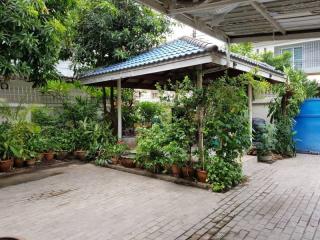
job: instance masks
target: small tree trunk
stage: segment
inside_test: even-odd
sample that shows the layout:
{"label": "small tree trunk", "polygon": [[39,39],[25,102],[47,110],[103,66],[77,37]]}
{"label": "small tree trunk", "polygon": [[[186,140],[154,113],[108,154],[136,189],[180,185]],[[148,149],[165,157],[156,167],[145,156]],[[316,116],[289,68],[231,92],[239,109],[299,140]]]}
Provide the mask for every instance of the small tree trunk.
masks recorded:
{"label": "small tree trunk", "polygon": [[107,120],[107,113],[108,115],[107,110],[107,99],[106,90],[104,86],[102,89],[102,95],[103,93],[102,98],[103,107],[104,115],[104,119]]}
{"label": "small tree trunk", "polygon": [[[204,169],[204,144],[203,127],[203,123],[204,111],[202,106],[198,106],[197,112],[198,118],[198,140],[199,158],[200,162],[201,160],[203,171]],[[197,87],[200,89],[204,88],[203,87],[203,76],[202,67],[198,69],[197,70]]]}
{"label": "small tree trunk", "polygon": [[114,99],[115,95],[114,97],[114,88],[112,87],[110,87],[110,117],[112,125],[113,133],[115,135],[117,135],[117,118],[115,108],[114,101],[115,103]]}

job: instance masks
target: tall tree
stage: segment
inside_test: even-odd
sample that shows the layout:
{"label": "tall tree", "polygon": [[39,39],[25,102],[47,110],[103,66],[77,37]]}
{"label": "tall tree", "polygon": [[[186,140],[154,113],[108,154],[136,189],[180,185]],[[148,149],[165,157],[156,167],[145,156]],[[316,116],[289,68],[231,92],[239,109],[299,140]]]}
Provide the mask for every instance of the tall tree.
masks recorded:
{"label": "tall tree", "polygon": [[[139,4],[132,0],[98,0],[88,1],[84,0],[85,6],[80,10],[79,17],[79,22],[76,27],[76,32],[74,40],[75,44],[73,60],[76,70],[80,72],[89,68],[94,68],[108,65],[125,60],[130,57],[157,45],[165,40],[165,34],[169,32],[169,19],[157,13],[150,9]],[[111,109],[109,113],[115,129],[116,123],[114,103],[114,94],[110,94],[110,99]],[[132,96],[133,91],[125,91],[124,97]]]}
{"label": "tall tree", "polygon": [[73,9],[76,4],[76,0],[69,0],[65,1],[59,0],[36,0],[32,1],[18,0],[0,0],[0,75],[5,77],[5,79],[9,79],[13,77],[20,77],[25,78],[37,85],[41,85],[45,84],[47,80],[57,76],[55,68],[55,65],[58,60],[63,40],[67,32],[67,22],[69,10]]}
{"label": "tall tree", "polygon": [[94,0],[87,2],[86,6],[81,9],[79,16],[80,18],[77,27],[77,32],[75,39],[76,48],[75,49],[74,62],[78,64],[77,69],[82,69],[85,67],[93,68],[112,64],[126,59],[131,56],[148,49],[160,43],[165,40],[165,35],[169,30],[169,20],[161,15],[148,8],[141,5],[131,0]]}

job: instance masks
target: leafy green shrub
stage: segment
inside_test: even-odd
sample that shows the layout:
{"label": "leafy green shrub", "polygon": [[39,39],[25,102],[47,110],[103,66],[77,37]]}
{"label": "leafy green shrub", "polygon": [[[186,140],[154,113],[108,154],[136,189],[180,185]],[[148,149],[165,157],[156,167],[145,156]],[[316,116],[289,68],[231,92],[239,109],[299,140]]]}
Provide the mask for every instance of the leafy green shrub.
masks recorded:
{"label": "leafy green shrub", "polygon": [[276,146],[275,151],[279,154],[290,157],[294,156],[296,152],[295,148],[295,144],[293,140],[294,133],[293,130],[294,118],[298,115],[300,110],[300,106],[306,98],[312,97],[318,94],[317,85],[312,81],[308,80],[306,74],[300,71],[295,70],[291,68],[285,68],[285,72],[288,77],[288,81],[284,84],[280,84],[274,87],[273,90],[277,97],[270,103],[269,108],[269,115],[272,123],[274,123],[276,130],[276,139],[278,140],[278,144]]}
{"label": "leafy green shrub", "polygon": [[100,109],[99,102],[95,99],[86,98],[80,97],[75,97],[75,101],[67,101],[63,103],[63,107],[62,110],[59,115],[58,120],[59,122],[69,126],[77,128],[80,122],[86,121],[84,120],[87,119],[87,121],[96,122],[101,122],[102,120],[102,115],[100,111]]}
{"label": "leafy green shrub", "polygon": [[137,104],[137,111],[138,119],[142,124],[151,123],[155,121],[157,121],[161,119],[161,115],[164,109],[161,103],[149,102],[141,102]]}
{"label": "leafy green shrub", "polygon": [[168,160],[166,161],[171,164],[175,164],[179,166],[180,167],[184,166],[189,158],[189,156],[186,150],[187,149],[182,148],[177,142],[173,141],[163,147],[163,151],[165,156]]}
{"label": "leafy green shrub", "polygon": [[32,109],[32,122],[33,122],[41,126],[52,126],[56,124],[57,124],[57,118],[55,113],[54,115],[54,110],[46,107],[38,107],[40,108],[36,108]]}
{"label": "leafy green shrub", "polygon": [[256,137],[257,145],[256,143],[257,150],[257,154],[261,156],[266,156],[272,153],[275,149],[275,148],[277,141],[275,137],[275,128],[273,124],[266,124],[268,125],[263,125],[259,127],[259,130],[257,134],[256,133]]}
{"label": "leafy green shrub", "polygon": [[208,182],[211,183],[212,189],[213,191],[218,192],[225,191],[240,183],[242,181],[243,177],[242,168],[241,164],[235,162],[231,163],[224,160],[223,158],[217,156],[210,159],[209,158],[209,162],[207,166],[208,176]]}
{"label": "leafy green shrub", "polygon": [[28,141],[32,138],[38,136],[40,132],[40,127],[36,124],[20,120],[21,121],[16,121],[9,123],[2,124],[3,131],[0,133],[0,137],[1,141],[0,144],[0,151],[3,159],[12,158],[24,159],[24,160],[28,158],[32,151],[28,147]]}
{"label": "leafy green shrub", "polygon": [[164,153],[162,148],[166,142],[166,130],[159,125],[155,124],[149,129],[145,129],[143,128],[139,129],[138,143],[137,148],[137,161],[147,169],[152,170],[162,167],[167,163],[167,160]]}

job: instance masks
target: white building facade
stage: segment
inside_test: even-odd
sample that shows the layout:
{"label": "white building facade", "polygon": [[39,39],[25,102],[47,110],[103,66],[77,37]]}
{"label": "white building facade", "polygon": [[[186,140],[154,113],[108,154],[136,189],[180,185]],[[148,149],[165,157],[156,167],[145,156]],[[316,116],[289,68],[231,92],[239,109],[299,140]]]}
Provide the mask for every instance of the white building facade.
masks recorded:
{"label": "white building facade", "polygon": [[[277,41],[273,42],[273,41],[254,43],[254,50],[258,53],[269,51],[273,52],[276,55],[282,54],[284,52],[290,52],[292,56],[291,59],[291,63],[294,68],[304,71],[307,75],[310,80],[316,80],[320,87],[320,38],[316,39],[309,39],[295,40]],[[267,120],[268,110],[268,104],[272,101],[273,97],[272,95],[267,95],[263,97],[257,97],[253,102],[253,118],[262,118]]]}

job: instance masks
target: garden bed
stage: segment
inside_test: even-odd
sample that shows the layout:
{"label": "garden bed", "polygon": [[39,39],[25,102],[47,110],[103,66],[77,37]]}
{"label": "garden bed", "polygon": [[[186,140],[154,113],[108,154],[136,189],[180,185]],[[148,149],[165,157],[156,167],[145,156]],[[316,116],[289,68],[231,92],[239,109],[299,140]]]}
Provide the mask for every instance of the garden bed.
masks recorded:
{"label": "garden bed", "polygon": [[69,159],[71,160],[66,160],[62,161],[58,160],[55,160],[49,163],[47,162],[40,162],[36,164],[36,165],[32,167],[14,168],[12,171],[8,172],[0,172],[0,179],[3,178],[15,175],[28,173],[36,171],[50,168],[54,168],[61,167],[76,163],[78,164],[81,163],[77,160]]}
{"label": "garden bed", "polygon": [[138,175],[145,176],[162,180],[178,184],[189,186],[191,186],[203,189],[209,189],[211,188],[210,184],[193,181],[182,178],[174,177],[169,175],[163,174],[156,174],[146,170],[137,168],[127,168],[123,166],[119,165],[106,164],[105,167],[120,171],[121,171]]}

